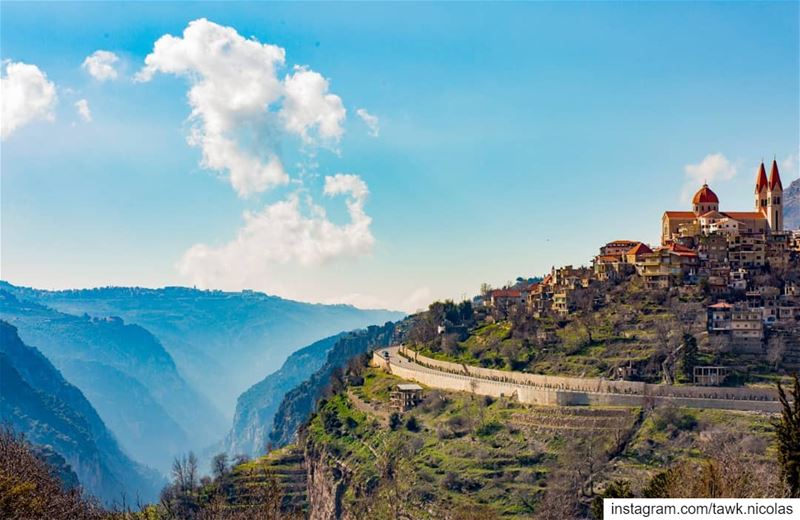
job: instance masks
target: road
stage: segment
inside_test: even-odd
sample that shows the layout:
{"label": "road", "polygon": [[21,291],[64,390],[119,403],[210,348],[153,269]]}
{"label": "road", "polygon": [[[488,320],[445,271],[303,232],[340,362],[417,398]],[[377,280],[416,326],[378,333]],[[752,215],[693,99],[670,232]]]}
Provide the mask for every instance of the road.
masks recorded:
{"label": "road", "polygon": [[[531,374],[484,369],[432,360],[419,356],[419,363],[400,354],[401,346],[392,346],[375,351],[373,363],[405,379],[413,380],[429,387],[452,391],[466,391],[482,395],[501,396],[513,396],[521,402],[533,404],[568,405],[648,406],[671,403],[675,405],[697,408],[714,408],[775,413],[781,409],[776,392],[770,389],[657,385],[624,381],[611,381],[594,378],[539,376]],[[424,366],[422,362],[437,366]]]}

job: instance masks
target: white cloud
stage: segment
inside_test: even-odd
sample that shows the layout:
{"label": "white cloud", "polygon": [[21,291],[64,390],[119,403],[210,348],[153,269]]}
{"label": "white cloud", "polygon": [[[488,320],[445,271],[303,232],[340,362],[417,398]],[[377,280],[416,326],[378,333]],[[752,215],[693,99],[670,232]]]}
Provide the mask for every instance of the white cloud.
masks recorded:
{"label": "white cloud", "polygon": [[370,229],[371,219],[364,211],[363,207],[368,191],[366,184],[356,175],[339,174],[325,178],[325,195],[347,195],[347,208],[350,221],[341,225],[329,221],[324,209],[309,199],[305,203],[307,210],[303,212],[300,197],[296,192],[280,202],[265,207],[260,213],[244,213],[244,225],[234,240],[219,247],[197,244],[189,249],[178,264],[179,272],[202,287],[246,285],[252,278],[269,279],[271,266],[290,263],[305,266],[316,266],[340,257],[364,255],[370,252],[375,241]]}
{"label": "white cloud", "polygon": [[0,117],[2,121],[0,129],[0,138],[5,139],[19,128],[36,119],[54,120],[53,110],[57,101],[56,88],[53,82],[48,80],[46,74],[35,65],[10,61],[5,63],[5,72],[0,78],[0,91],[2,95]]}
{"label": "white cloud", "polygon": [[87,99],[81,99],[74,103],[79,115],[84,122],[92,122],[92,115],[88,103]]}
{"label": "white cloud", "polygon": [[783,159],[780,164],[780,170],[782,177],[787,178],[792,180],[798,176],[798,160],[800,157],[800,152],[794,154],[790,154]]}
{"label": "white cloud", "polygon": [[732,163],[721,153],[716,153],[705,156],[702,161],[696,164],[685,164],[684,171],[686,178],[682,193],[682,200],[687,201],[691,198],[692,194],[701,186],[706,183],[710,185],[716,182],[731,180],[737,174],[737,167]]}
{"label": "white cloud", "polygon": [[362,293],[351,293],[339,296],[322,299],[321,303],[330,304],[343,304],[352,305],[364,309],[380,309],[401,310],[408,313],[413,313],[427,308],[429,304],[433,301],[431,290],[427,287],[420,287],[400,299],[393,298],[389,299],[374,295]]}
{"label": "white cloud", "polygon": [[370,114],[367,110],[363,108],[356,109],[357,114],[368,127],[369,133],[372,137],[378,137],[380,132],[380,124],[379,119],[377,116]]}
{"label": "white cloud", "polygon": [[316,144],[316,136],[326,145],[336,145],[343,134],[342,124],[346,114],[340,98],[328,92],[328,81],[319,74],[305,67],[298,67],[283,79],[278,76],[278,70],[285,63],[285,50],[281,47],[242,37],[235,29],[218,25],[205,19],[189,22],[181,38],[166,34],[156,41],[153,51],[145,58],[145,66],[137,75],[138,81],[148,81],[158,72],[187,77],[192,85],[187,96],[192,109],[190,119],[193,124],[189,139],[191,145],[202,147],[202,167],[227,173],[231,184],[240,196],[247,196],[290,181],[277,154],[275,140],[284,132],[298,135],[308,144]]}
{"label": "white cloud", "polygon": [[315,128],[319,138],[323,143],[337,143],[343,134],[342,124],[346,117],[346,111],[339,96],[332,94],[328,92],[329,85],[328,80],[318,73],[304,67],[296,66],[293,74],[287,75],[284,81],[285,99],[280,114],[284,122],[286,129],[300,136],[307,143],[314,143],[315,140],[311,133]]}
{"label": "white cloud", "polygon": [[91,76],[100,81],[114,80],[118,78],[118,73],[114,65],[119,61],[119,57],[114,52],[103,50],[97,50],[83,61],[82,66]]}

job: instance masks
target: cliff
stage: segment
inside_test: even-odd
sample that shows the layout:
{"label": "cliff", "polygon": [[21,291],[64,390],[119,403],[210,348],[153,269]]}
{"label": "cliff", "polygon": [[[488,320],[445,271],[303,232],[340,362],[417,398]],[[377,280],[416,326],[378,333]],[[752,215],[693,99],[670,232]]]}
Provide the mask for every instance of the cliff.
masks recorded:
{"label": "cliff", "polygon": [[352,332],[340,337],[329,351],[324,365],[308,379],[287,393],[283,398],[274,416],[273,428],[269,435],[270,442],[275,446],[279,447],[290,443],[301,425],[306,422],[315,408],[317,401],[324,396],[332,383],[332,376],[341,372],[351,360],[375,348],[390,345],[395,338],[395,324],[387,323],[382,326],[371,326],[366,329]]}
{"label": "cliff", "polygon": [[231,454],[245,454],[251,456],[257,456],[263,453],[266,448],[273,425],[273,418],[285,395],[290,391],[308,379],[325,364],[329,352],[336,344],[342,335],[335,335],[316,342],[295,352],[287,359],[279,370],[268,376],[241,395],[238,399],[232,428],[225,441],[224,450]]}
{"label": "cliff", "polygon": [[125,455],[92,406],[79,390],[68,382],[37,349],[26,345],[21,341],[15,328],[4,321],[0,321],[0,420],[9,424],[16,431],[24,434],[31,443],[47,447],[40,450],[42,457],[59,463],[59,473],[69,476],[70,472],[59,461],[63,457],[87,491],[108,503],[120,500],[124,493],[129,499],[139,497],[143,500],[154,500],[162,483],[156,473],[132,461]]}

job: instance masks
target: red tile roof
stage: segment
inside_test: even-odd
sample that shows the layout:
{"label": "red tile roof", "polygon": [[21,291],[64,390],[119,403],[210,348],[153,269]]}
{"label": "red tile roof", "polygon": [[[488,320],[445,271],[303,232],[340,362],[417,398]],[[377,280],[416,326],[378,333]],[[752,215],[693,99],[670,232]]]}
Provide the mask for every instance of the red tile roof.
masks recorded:
{"label": "red tile roof", "polygon": [[765,219],[764,215],[760,212],[721,212],[726,216],[735,220],[761,220]]}
{"label": "red tile roof", "polygon": [[628,251],[626,254],[629,255],[636,255],[649,254],[653,252],[647,245],[643,243],[639,243]]}
{"label": "red tile roof", "polygon": [[756,182],[755,193],[759,193],[768,185],[767,178],[763,161],[762,161],[759,167],[757,174],[757,180]]}
{"label": "red tile roof", "polygon": [[716,309],[728,309],[733,307],[732,305],[726,302],[719,302],[717,303],[709,306],[709,308]]}
{"label": "red tile roof", "polygon": [[695,193],[693,200],[693,204],[706,203],[713,203],[718,204],[719,200],[716,194],[709,188],[707,184],[705,184]]}
{"label": "red tile roof", "polygon": [[770,176],[769,182],[769,186],[772,191],[777,187],[782,190],[782,185],[780,177],[776,160],[773,160]]}
{"label": "red tile roof", "polygon": [[518,298],[521,296],[521,292],[519,290],[507,289],[499,289],[491,291],[490,295],[494,298]]}
{"label": "red tile roof", "polygon": [[667,217],[675,219],[694,219],[696,216],[694,212],[690,211],[666,211],[665,214]]}

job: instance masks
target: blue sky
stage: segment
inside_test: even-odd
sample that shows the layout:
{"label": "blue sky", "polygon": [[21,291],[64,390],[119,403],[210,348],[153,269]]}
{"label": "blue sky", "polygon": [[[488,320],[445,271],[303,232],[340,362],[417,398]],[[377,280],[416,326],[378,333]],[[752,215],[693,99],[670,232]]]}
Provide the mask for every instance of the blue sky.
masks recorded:
{"label": "blue sky", "polygon": [[[15,283],[44,287],[183,284],[226,289],[253,288],[295,299],[414,309],[435,298],[472,295],[483,281],[499,285],[520,275],[540,275],[554,265],[587,263],[601,244],[620,237],[657,242],[662,211],[687,208],[685,196],[703,176],[721,197],[721,209],[749,210],[757,162],[777,156],[786,185],[797,176],[799,100],[798,3],[449,3],[437,4],[291,3],[3,3],[0,42],[4,66],[17,61],[37,66],[55,86],[57,98],[48,116],[31,119],[2,140],[2,277]],[[347,117],[338,119],[335,142],[308,144],[297,132],[249,133],[251,126],[237,127],[231,137],[277,154],[291,182],[244,195],[236,191],[227,169],[202,167],[203,148],[186,143],[193,126],[187,93],[194,79],[158,70],[148,82],[133,81],[157,40],[167,33],[180,38],[190,21],[202,18],[285,50],[285,64],[276,71],[280,80],[302,65],[328,79],[328,93],[339,97]],[[222,251],[246,225],[242,213],[258,214],[294,195],[326,211],[325,254],[280,253],[292,229],[279,227]],[[117,78],[101,82],[80,65],[98,49],[115,53]],[[325,196],[325,178],[339,173],[357,176],[368,188],[370,196],[358,200],[353,191]],[[357,201],[369,221],[366,235],[337,234],[351,222],[345,201]],[[376,138],[355,111],[361,107],[380,120]],[[73,103],[85,99],[91,111],[92,122],[84,122]],[[186,256],[199,243],[209,255]],[[686,165],[701,165],[692,179]]]}

